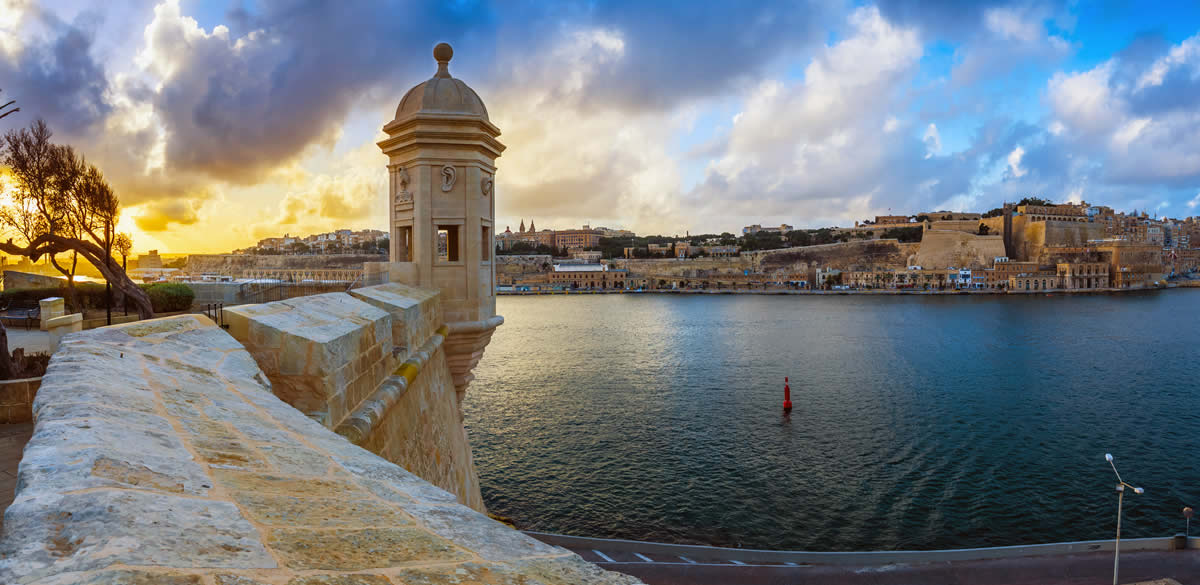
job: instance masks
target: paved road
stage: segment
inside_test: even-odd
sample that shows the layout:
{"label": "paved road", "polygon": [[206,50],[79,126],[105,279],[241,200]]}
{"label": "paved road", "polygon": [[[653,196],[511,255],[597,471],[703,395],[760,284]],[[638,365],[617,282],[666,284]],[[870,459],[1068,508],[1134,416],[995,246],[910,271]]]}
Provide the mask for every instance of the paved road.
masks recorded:
{"label": "paved road", "polygon": [[[652,585],[799,585],[810,584],[915,585],[1015,585],[1019,584],[1108,585],[1112,582],[1112,554],[1108,552],[967,561],[880,565],[876,566],[753,563],[716,559],[703,559],[660,553],[639,553],[624,549],[599,547],[595,548],[572,548],[573,552],[604,568],[633,575]],[[1121,555],[1121,584],[1172,578],[1183,585],[1200,585],[1200,549],[1177,552],[1155,551],[1127,552]]]}

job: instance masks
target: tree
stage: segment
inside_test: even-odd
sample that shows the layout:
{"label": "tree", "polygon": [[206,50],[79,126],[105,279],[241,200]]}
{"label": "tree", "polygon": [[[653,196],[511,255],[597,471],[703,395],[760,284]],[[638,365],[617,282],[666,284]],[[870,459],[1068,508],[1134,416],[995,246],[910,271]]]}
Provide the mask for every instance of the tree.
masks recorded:
{"label": "tree", "polygon": [[14,103],[15,105],[15,100],[11,100],[0,106],[0,120],[12,114],[20,111],[19,106],[8,110]]}
{"label": "tree", "polygon": [[[121,268],[122,272],[127,272],[127,257],[131,254],[133,245],[131,236],[127,233],[118,233],[113,240],[113,250],[120,254],[121,258]],[[116,301],[118,306],[128,314],[124,296],[118,288]]]}
{"label": "tree", "polygon": [[127,264],[127,257],[131,254],[133,245],[131,236],[126,233],[120,233],[114,238],[113,249],[119,253],[121,257],[121,262],[122,270],[126,270]]}
{"label": "tree", "polygon": [[996,217],[1002,216],[1004,214],[1004,210],[1001,208],[994,208],[990,210],[982,215],[983,218],[987,218]]}
{"label": "tree", "polygon": [[114,246],[116,224],[119,217],[119,200],[99,170],[86,162],[68,146],[53,145],[50,141],[51,133],[44,121],[38,119],[30,128],[6,133],[3,140],[3,153],[0,162],[11,169],[15,187],[10,194],[11,202],[0,210],[0,225],[20,237],[23,243],[14,243],[12,238],[0,244],[0,251],[37,261],[41,257],[69,253],[92,264],[110,284],[132,300],[142,318],[152,318],[153,312],[149,296],[118,268],[111,254]]}
{"label": "tree", "polygon": [[984,223],[979,223],[978,235],[988,235],[991,229]]}
{"label": "tree", "polygon": [[1048,206],[1055,206],[1055,204],[1048,200],[1036,197],[1026,197],[1021,199],[1018,203],[1018,205]]}

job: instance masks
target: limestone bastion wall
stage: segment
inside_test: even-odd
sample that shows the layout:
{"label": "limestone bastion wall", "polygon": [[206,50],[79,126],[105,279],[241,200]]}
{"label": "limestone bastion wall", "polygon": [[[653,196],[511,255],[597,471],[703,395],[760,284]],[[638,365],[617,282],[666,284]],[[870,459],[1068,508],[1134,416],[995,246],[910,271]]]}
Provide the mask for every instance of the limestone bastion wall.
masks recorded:
{"label": "limestone bastion wall", "polygon": [[444,350],[443,315],[437,292],[392,283],[340,293],[322,294],[257,305],[246,305],[225,309],[230,334],[246,347],[270,381],[275,395],[317,422],[458,496],[460,502],[482,512],[484,508],[467,436],[462,424]]}
{"label": "limestone bastion wall", "polygon": [[279,269],[298,270],[321,269],[361,269],[365,262],[376,262],[386,257],[366,254],[294,255],[219,254],[193,254],[188,256],[185,268],[186,272],[193,274],[210,273],[217,274],[240,275],[241,271],[251,269]]}
{"label": "limestone bastion wall", "polygon": [[752,258],[755,271],[766,274],[779,273],[783,274],[808,271],[820,267],[844,270],[866,269],[872,267],[904,267],[907,261],[920,247],[920,243],[902,243],[894,239],[877,239],[873,240],[854,240],[847,242],[746,253],[742,256]]}
{"label": "limestone bastion wall", "polygon": [[272,394],[272,382],[241,343],[202,316],[186,315],[83,331],[68,336],[53,357],[34,404],[36,428],[21,460],[15,500],[5,513],[0,543],[0,583],[31,585],[171,584],[176,585],[379,585],[469,583],[566,585],[636,583],[633,578],[603,571],[567,551],[538,542],[458,503],[458,498],[338,435]]}
{"label": "limestone bastion wall", "polygon": [[[1005,248],[1002,235],[992,235],[982,236],[955,230],[927,229],[923,234],[919,249],[910,263],[927,268],[943,269],[952,267],[959,268],[984,268],[992,266],[995,258],[1005,256]],[[980,222],[973,220],[975,226]]]}

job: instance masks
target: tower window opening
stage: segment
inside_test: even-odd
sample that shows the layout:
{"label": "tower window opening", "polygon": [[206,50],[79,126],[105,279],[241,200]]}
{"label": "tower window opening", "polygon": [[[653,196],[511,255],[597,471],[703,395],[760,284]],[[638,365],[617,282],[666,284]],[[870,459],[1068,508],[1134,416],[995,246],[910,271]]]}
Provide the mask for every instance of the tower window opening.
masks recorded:
{"label": "tower window opening", "polygon": [[438,261],[456,262],[460,260],[459,247],[459,226],[455,225],[439,225],[437,229],[437,257]]}

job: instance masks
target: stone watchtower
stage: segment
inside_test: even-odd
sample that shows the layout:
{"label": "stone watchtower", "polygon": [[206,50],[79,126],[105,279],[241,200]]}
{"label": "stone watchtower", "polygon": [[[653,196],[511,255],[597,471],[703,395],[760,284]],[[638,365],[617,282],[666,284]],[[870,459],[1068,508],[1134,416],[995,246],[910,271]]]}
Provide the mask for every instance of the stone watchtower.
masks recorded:
{"label": "stone watchtower", "polygon": [[444,346],[460,404],[468,383],[474,378],[470,371],[477,364],[495,328],[504,320],[495,314],[494,241],[494,188],[495,160],[506,147],[497,140],[500,130],[490,122],[483,101],[466,83],[449,75],[448,65],[454,53],[450,45],[441,42],[432,51],[439,67],[432,78],[411,88],[399,103],[395,118],[382,128],[389,137],[377,144],[389,159],[390,256],[389,277],[391,281],[439,291],[448,332]]}

